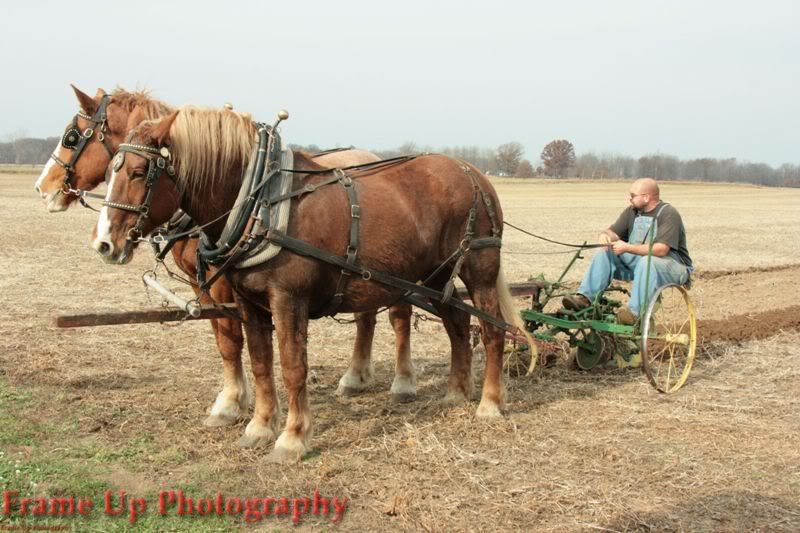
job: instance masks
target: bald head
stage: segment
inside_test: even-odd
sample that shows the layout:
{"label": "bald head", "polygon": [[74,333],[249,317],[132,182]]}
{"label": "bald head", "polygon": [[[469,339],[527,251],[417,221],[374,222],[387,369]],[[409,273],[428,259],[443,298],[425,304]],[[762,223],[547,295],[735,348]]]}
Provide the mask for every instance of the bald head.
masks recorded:
{"label": "bald head", "polygon": [[631,188],[631,192],[642,195],[646,194],[657,200],[660,194],[657,182],[652,178],[641,178],[636,180],[635,180]]}

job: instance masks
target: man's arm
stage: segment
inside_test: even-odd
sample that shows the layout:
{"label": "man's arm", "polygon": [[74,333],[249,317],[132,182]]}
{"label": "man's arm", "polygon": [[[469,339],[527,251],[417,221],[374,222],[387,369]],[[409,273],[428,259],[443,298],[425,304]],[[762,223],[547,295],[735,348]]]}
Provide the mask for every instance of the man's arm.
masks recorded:
{"label": "man's arm", "polygon": [[[649,244],[632,245],[622,240],[612,229],[607,229],[599,235],[599,242],[602,244],[610,244],[609,248],[617,255],[624,253],[631,253],[635,255],[646,256],[649,252]],[[667,255],[670,251],[670,247],[663,243],[657,242],[653,244],[653,255],[657,257],[662,257]]]}
{"label": "man's arm", "polygon": [[[623,253],[630,253],[635,255],[644,256],[648,255],[649,251],[649,244],[632,245],[624,241],[618,240],[612,243],[612,248],[615,255],[619,255]],[[655,257],[664,257],[669,253],[670,247],[663,243],[657,242],[653,244],[652,252]]]}
{"label": "man's arm", "polygon": [[600,244],[611,244],[612,242],[620,240],[620,238],[614,231],[609,228],[600,233],[598,240]]}

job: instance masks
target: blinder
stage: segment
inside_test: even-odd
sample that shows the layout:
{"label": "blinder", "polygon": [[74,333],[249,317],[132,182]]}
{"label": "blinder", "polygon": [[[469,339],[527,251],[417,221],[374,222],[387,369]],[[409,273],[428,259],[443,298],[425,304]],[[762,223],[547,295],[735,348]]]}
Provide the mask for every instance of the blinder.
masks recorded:
{"label": "blinder", "polygon": [[76,128],[72,127],[67,129],[62,138],[61,144],[64,148],[71,149],[75,149],[79,142],[82,136],[80,132]]}

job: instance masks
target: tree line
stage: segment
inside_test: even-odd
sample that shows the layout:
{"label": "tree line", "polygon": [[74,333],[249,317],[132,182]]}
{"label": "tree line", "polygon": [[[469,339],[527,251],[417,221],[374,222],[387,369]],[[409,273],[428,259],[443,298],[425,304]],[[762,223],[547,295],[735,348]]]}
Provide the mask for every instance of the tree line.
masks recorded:
{"label": "tree line", "polygon": [[4,142],[0,142],[0,164],[44,164],[50,156],[59,139],[55,137],[45,139],[29,138],[18,138]]}
{"label": "tree line", "polygon": [[[560,139],[548,143],[541,151],[536,166],[524,157],[525,149],[520,142],[511,142],[492,148],[473,145],[435,148],[428,146],[421,147],[412,142],[405,143],[394,149],[372,151],[383,158],[415,153],[436,152],[467,161],[486,174],[523,178],[538,177],[593,179],[628,179],[647,176],[663,181],[679,180],[750,183],[767,186],[800,187],[800,165],[786,163],[777,167],[729,158],[710,158],[684,159],[668,154],[647,154],[637,158],[615,153],[600,153],[588,152],[576,155],[571,141]],[[0,164],[45,164],[58,140],[57,136],[42,139],[23,137],[0,142]],[[312,152],[322,151],[320,147],[313,145],[291,145],[291,147]]]}

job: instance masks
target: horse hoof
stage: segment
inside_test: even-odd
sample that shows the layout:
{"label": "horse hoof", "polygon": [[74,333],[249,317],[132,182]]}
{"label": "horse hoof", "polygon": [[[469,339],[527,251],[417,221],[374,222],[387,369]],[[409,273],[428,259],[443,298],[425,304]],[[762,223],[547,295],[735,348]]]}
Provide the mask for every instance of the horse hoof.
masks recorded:
{"label": "horse hoof", "polygon": [[362,393],[365,389],[356,388],[348,386],[339,385],[337,389],[337,394],[344,397],[350,397],[358,395]]}
{"label": "horse hoof", "polygon": [[279,448],[277,447],[272,450],[267,459],[269,462],[279,464],[296,464],[300,462],[305,454],[305,449],[295,449]]}
{"label": "horse hoof", "polygon": [[488,402],[481,401],[476,411],[476,416],[479,418],[495,418],[502,417],[502,413],[500,409],[496,404]]}
{"label": "horse hoof", "polygon": [[265,448],[269,446],[273,439],[272,437],[266,436],[254,436],[245,434],[238,440],[237,445],[241,448],[248,449]]}
{"label": "horse hoof", "polygon": [[442,401],[443,405],[448,406],[458,406],[470,402],[466,395],[462,392],[458,391],[449,391],[443,399]]}
{"label": "horse hoof", "polygon": [[392,393],[391,396],[392,401],[396,403],[408,403],[412,402],[416,400],[416,393]]}
{"label": "horse hoof", "polygon": [[203,421],[203,425],[207,427],[222,427],[234,425],[237,421],[239,417],[233,417],[221,415],[210,415]]}

